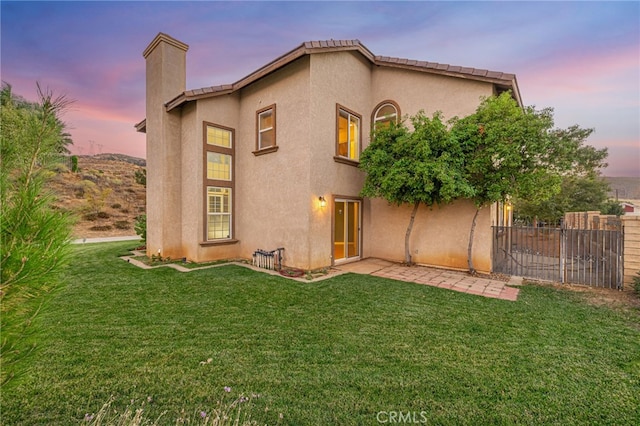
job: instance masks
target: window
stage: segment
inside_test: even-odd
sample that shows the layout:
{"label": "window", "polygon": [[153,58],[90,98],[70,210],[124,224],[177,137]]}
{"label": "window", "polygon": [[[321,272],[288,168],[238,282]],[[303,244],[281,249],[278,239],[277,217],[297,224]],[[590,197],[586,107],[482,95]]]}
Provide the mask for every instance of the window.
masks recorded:
{"label": "window", "polygon": [[231,238],[231,195],[232,191],[230,188],[218,187],[207,187],[207,240],[223,239],[227,239]]}
{"label": "window", "polygon": [[344,158],[356,162],[359,160],[360,144],[360,127],[361,117],[343,107],[339,106],[337,108],[337,157]]}
{"label": "window", "polygon": [[207,152],[207,179],[231,181],[231,155],[223,154],[215,152]]}
{"label": "window", "polygon": [[227,148],[232,148],[232,135],[230,130],[213,126],[211,125],[206,125],[207,131],[206,136],[207,144]]}
{"label": "window", "polygon": [[256,125],[257,131],[256,148],[255,155],[261,155],[270,152],[274,152],[277,150],[276,139],[276,107],[275,104],[257,111],[257,121]]}
{"label": "window", "polygon": [[391,101],[383,101],[382,103],[378,104],[374,110],[372,121],[374,130],[378,128],[383,128],[389,126],[391,122],[398,123],[399,111],[399,107],[395,102]]}
{"label": "window", "polygon": [[214,244],[218,242],[227,242],[233,238],[233,199],[234,175],[233,171],[234,155],[234,130],[223,126],[204,122],[204,180],[205,206],[204,210],[205,218],[204,240]]}

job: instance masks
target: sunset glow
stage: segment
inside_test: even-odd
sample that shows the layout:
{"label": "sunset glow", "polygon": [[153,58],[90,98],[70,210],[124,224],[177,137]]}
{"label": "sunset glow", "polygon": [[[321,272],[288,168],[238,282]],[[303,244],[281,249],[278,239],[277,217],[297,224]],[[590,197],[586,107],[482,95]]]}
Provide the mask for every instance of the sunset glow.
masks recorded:
{"label": "sunset glow", "polygon": [[640,176],[640,2],[212,2],[19,2],[1,1],[1,64],[2,80],[12,85],[15,93],[35,101],[37,82],[76,101],[64,118],[73,137],[75,154],[116,152],[145,158],[145,136],[136,132],[133,125],[145,117],[145,66],[142,51],[158,32],[164,32],[188,44],[187,89],[233,83],[307,40],[358,39],[376,55],[399,57],[507,72],[516,74],[524,104],[554,108],[557,127],[575,125],[596,130],[586,143],[610,149],[606,176]]}

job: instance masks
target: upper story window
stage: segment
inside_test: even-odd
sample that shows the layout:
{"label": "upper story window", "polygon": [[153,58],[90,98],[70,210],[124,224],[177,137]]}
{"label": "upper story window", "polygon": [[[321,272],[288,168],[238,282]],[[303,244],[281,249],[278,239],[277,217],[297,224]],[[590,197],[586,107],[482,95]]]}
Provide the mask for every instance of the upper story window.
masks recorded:
{"label": "upper story window", "polygon": [[258,155],[270,152],[273,152],[277,150],[276,139],[276,106],[275,104],[257,111],[257,123],[256,150],[253,154]]}
{"label": "upper story window", "polygon": [[231,130],[211,125],[206,125],[207,132],[206,133],[206,141],[208,145],[213,145],[225,148],[232,148],[232,134]]}
{"label": "upper story window", "polygon": [[356,162],[359,160],[360,146],[360,129],[361,117],[357,114],[339,105],[337,107],[337,134],[336,157],[342,158]]}
{"label": "upper story window", "polygon": [[374,110],[372,120],[374,130],[378,128],[383,128],[389,126],[391,122],[398,123],[399,111],[399,107],[395,102],[391,101],[384,101],[378,104]]}

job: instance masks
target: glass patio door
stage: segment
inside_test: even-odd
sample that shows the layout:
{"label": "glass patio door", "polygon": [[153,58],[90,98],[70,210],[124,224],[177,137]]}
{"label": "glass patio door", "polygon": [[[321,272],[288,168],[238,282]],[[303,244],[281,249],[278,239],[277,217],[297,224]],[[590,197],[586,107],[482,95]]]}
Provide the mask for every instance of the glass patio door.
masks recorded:
{"label": "glass patio door", "polygon": [[360,243],[361,239],[360,235],[361,207],[360,201],[340,199],[336,199],[334,203],[334,248],[334,262],[339,263],[343,261],[360,258]]}

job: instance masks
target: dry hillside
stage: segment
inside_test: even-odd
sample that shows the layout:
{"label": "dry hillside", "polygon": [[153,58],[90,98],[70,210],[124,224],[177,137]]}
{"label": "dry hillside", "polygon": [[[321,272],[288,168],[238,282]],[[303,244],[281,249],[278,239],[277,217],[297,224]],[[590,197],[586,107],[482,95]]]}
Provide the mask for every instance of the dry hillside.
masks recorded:
{"label": "dry hillside", "polygon": [[146,203],[146,187],[136,181],[136,172],[140,173],[144,170],[145,160],[117,154],[102,154],[94,156],[78,156],[78,172],[67,170],[62,171],[53,178],[52,187],[58,196],[56,207],[74,212],[77,219],[73,234],[74,238],[86,238],[135,235],[134,224],[137,216],[145,213]]}

